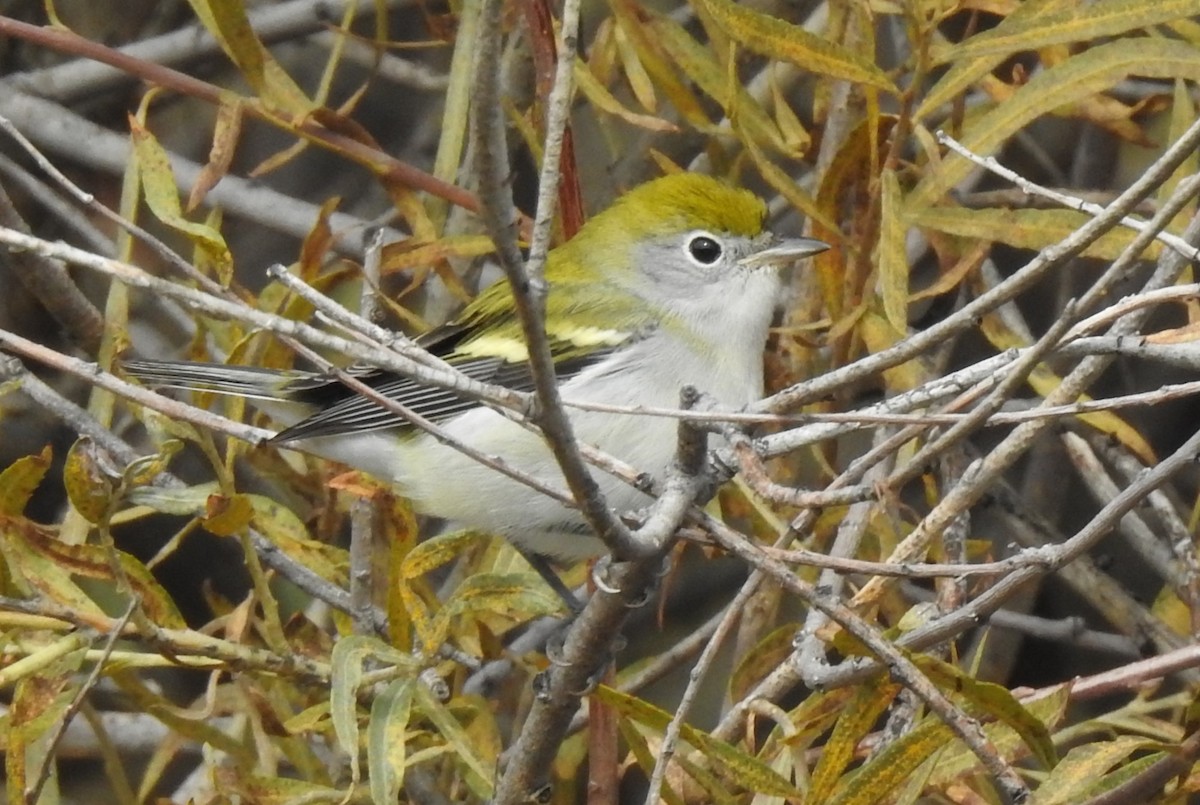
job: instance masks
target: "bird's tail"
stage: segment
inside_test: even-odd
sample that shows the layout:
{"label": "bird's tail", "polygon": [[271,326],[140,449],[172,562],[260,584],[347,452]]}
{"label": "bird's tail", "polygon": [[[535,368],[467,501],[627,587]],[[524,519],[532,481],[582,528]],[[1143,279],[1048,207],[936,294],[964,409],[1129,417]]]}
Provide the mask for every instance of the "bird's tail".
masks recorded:
{"label": "bird's tail", "polygon": [[127,374],[149,385],[189,390],[203,390],[253,399],[275,401],[293,399],[304,391],[328,383],[328,377],[314,372],[286,371],[211,363],[141,360],[122,362],[123,368]]}

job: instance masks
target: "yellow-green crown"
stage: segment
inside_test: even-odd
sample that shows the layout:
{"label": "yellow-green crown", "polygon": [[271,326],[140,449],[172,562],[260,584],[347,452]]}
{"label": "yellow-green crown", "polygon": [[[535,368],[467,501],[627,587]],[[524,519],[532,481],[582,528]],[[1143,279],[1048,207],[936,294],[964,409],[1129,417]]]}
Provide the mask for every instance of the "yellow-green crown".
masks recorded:
{"label": "yellow-green crown", "polygon": [[752,237],[762,232],[767,208],[761,199],[749,191],[733,187],[713,177],[692,173],[679,173],[649,181],[628,192],[588,224],[589,229],[605,230],[611,227],[620,229],[634,240],[666,233],[702,229]]}

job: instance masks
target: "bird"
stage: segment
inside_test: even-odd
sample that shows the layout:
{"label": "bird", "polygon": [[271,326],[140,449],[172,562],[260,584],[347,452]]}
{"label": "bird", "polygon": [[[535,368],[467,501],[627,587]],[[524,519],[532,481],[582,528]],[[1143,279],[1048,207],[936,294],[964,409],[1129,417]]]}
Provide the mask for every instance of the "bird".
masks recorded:
{"label": "bird", "polygon": [[[758,195],[703,174],[682,171],[639,184],[586,222],[572,238],[548,252],[545,267],[547,289],[545,327],[563,401],[634,407],[676,408],[682,387],[692,386],[724,408],[739,409],[763,396],[763,355],[772,318],[782,292],[781,269],[830,248],[811,238],[777,236],[767,228],[767,206]],[[567,563],[601,555],[606,549],[578,511],[507,476],[408,424],[400,415],[355,392],[328,373],[161,360],[130,360],[123,364],[126,374],[159,387],[201,389],[250,398],[283,427],[270,442],[303,445],[306,451],[365,472],[394,486],[419,512],[506,538],[523,552]],[[384,370],[355,368],[356,378],[440,426],[447,434],[555,488],[566,489],[561,472],[542,435],[490,408],[452,391]],[[420,337],[418,344],[473,379],[525,392],[535,388],[511,288],[503,279],[483,290],[456,318]],[[567,408],[575,438],[661,479],[674,457],[677,425],[667,417]],[[650,504],[648,494],[609,474],[590,469],[609,507],[619,515]]]}

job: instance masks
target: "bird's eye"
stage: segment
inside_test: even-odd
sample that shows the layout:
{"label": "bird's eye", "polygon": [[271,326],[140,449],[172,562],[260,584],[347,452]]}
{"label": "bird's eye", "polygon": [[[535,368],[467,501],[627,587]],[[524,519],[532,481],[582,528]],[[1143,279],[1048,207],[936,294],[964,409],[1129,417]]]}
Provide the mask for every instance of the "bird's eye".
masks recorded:
{"label": "bird's eye", "polygon": [[711,265],[717,262],[722,256],[723,248],[720,242],[706,234],[697,234],[689,240],[686,247],[688,254],[697,262],[704,265]]}

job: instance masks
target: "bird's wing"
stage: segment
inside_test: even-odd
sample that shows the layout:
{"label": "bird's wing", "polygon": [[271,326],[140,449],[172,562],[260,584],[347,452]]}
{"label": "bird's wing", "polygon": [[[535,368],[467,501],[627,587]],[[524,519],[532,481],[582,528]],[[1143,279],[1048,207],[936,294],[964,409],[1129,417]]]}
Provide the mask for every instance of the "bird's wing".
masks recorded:
{"label": "bird's wing", "polygon": [[[410,425],[401,415],[382,406],[370,398],[356,393],[335,379],[327,383],[294,393],[290,397],[318,408],[318,412],[277,434],[272,441],[284,441],[406,427]],[[424,418],[437,423],[479,406],[477,401],[451,390],[421,383],[410,378],[390,373],[377,371],[358,378],[380,394],[395,401]],[[455,368],[474,380],[522,392],[533,391],[534,385],[528,361],[512,362],[499,358],[472,358],[454,362]],[[595,350],[586,356],[561,360],[556,365],[558,383],[564,383],[582,371],[607,357],[613,349]]]}

